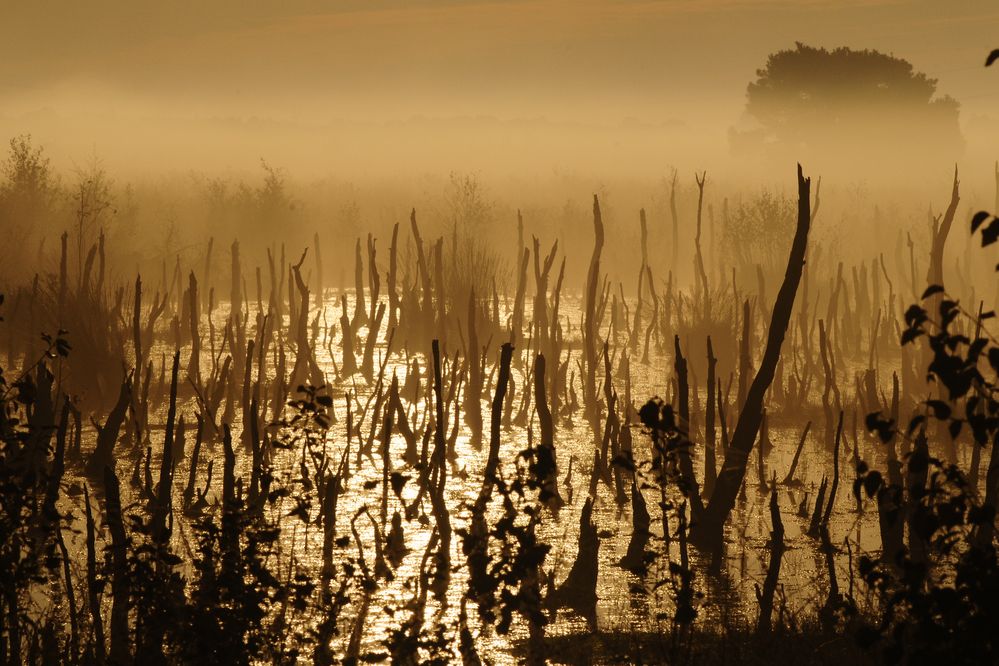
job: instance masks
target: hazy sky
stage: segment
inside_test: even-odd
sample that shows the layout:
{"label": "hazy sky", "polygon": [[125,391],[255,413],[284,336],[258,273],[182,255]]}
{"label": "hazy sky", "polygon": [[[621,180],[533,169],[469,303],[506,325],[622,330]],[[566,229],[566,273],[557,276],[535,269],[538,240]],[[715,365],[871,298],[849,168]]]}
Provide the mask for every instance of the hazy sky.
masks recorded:
{"label": "hazy sky", "polygon": [[629,117],[645,123],[715,123],[720,133],[738,118],[747,84],[769,53],[801,41],[814,45],[876,48],[909,59],[917,68],[940,80],[939,89],[962,102],[964,120],[990,114],[999,100],[998,74],[981,67],[987,51],[999,45],[999,4],[994,0],[571,0],[502,1],[386,0],[323,2],[316,0],[172,0],[168,2],[104,0],[34,0],[5,3],[0,12],[0,130],[19,130],[52,116],[76,119],[73,127],[87,137],[87,118],[142,119],[251,118],[318,124],[342,118],[357,121],[405,120],[416,115],[443,117],[488,115],[501,119],[544,117],[555,122],[618,123]]}

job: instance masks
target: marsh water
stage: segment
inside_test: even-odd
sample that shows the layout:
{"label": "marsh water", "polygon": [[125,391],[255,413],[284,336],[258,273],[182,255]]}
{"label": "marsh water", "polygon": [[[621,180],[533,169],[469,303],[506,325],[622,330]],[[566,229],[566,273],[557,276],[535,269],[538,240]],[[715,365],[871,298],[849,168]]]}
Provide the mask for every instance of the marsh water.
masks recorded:
{"label": "marsh water", "polygon": [[[428,355],[403,351],[384,325],[374,350],[375,375],[370,381],[358,373],[344,381],[334,382],[340,346],[337,328],[320,323],[336,320],[345,295],[348,312],[354,312],[354,291],[327,291],[324,307],[310,311],[316,361],[331,383],[332,423],[321,445],[334,461],[346,457],[348,471],[338,506],[338,536],[349,536],[356,529],[368,563],[374,561],[376,544],[389,529],[384,521],[375,534],[382,503],[381,424],[370,422],[371,402],[397,376],[410,425],[418,432],[426,427],[432,400]],[[828,586],[824,556],[807,532],[819,483],[833,472],[833,451],[825,444],[821,397],[814,388],[807,404],[771,406],[769,413],[769,436],[772,446],[763,459],[763,477],[776,477],[787,546],[782,565],[778,608],[790,617],[822,606]],[[658,490],[642,490],[653,517],[651,548],[669,556],[657,558],[643,578],[619,566],[632,534],[631,503],[619,503],[612,484],[598,482],[593,518],[599,532],[599,568],[596,630],[612,632],[658,632],[671,624],[675,607],[675,590],[668,563],[678,558],[675,529],[670,546],[662,541]],[[765,576],[770,534],[769,483],[761,488],[756,451],[727,530],[721,571],[712,574],[696,549],[691,550],[698,619],[705,623],[753,622],[757,611],[756,591]],[[566,503],[558,512],[546,512],[538,528],[539,540],[552,546],[544,567],[557,586],[572,565],[579,544],[580,516],[600,439],[580,413],[555,419],[559,489]],[[883,462],[884,451],[859,425],[846,423],[839,458],[839,484],[829,525],[839,585],[853,587],[858,550],[873,552],[880,547],[876,509],[860,506],[852,493],[855,459]],[[363,632],[363,652],[376,660],[418,586],[422,558],[432,532],[425,498],[412,520],[402,520],[408,553],[373,593]],[[653,345],[647,364],[635,353],[626,378],[615,372],[616,391],[629,384],[632,407],[627,413],[638,468],[651,457],[651,441],[638,421],[636,409],[653,396],[673,398],[673,357]],[[446,433],[459,428],[445,494],[455,530],[469,525],[471,504],[481,485],[488,446],[474,446],[462,414],[447,413]],[[294,503],[286,496],[269,509],[282,525],[280,548],[273,554],[275,571],[287,570],[292,561],[319,575],[324,530],[314,524],[318,507],[309,508],[310,523],[293,514]],[[507,399],[508,421],[501,429],[501,475],[513,475],[517,454],[536,438],[538,424],[532,403],[521,413],[524,388],[530,384],[531,353],[517,350]],[[480,655],[495,663],[514,663],[522,658],[526,628],[517,622],[505,637],[481,625],[470,611],[468,620]],[[460,551],[461,539],[452,540],[452,572],[445,603],[428,603],[427,616],[457,632],[459,610],[468,585]],[[390,468],[409,478],[398,495],[387,494],[387,518],[400,514],[418,497],[418,473],[402,459],[407,442],[395,431],[389,444]],[[188,478],[198,401],[188,380],[179,389],[178,419],[186,420],[185,455],[176,465],[174,495],[178,497]],[[220,433],[206,426],[197,477],[202,484],[210,461],[216,460],[210,511],[218,511],[222,451]],[[261,404],[269,438],[278,435],[281,415],[267,397],[269,387],[290,377],[277,377],[277,345],[265,357]],[[272,466],[277,477],[293,485],[306,454],[299,448],[273,450]],[[586,634],[594,628],[572,610],[559,609],[546,629],[548,636]],[[169,375],[170,329],[164,325],[152,350],[154,385]],[[177,507],[172,541],[177,552],[193,553],[190,519]],[[145,463],[141,446],[116,450],[118,474],[124,479]],[[580,343],[569,322],[579,320],[580,299],[565,298],[567,353],[578,356]],[[202,351],[201,372],[211,373],[227,353],[220,334]],[[486,432],[498,351],[495,344],[485,367],[486,384],[482,404]],[[704,475],[703,420],[691,422],[695,468]],[[704,400],[702,359],[687,358],[693,371],[691,391],[695,408]],[[229,308],[224,304],[202,318],[202,329],[223,330]],[[783,484],[806,421],[812,423],[791,484]],[[444,392],[452,388],[448,384],[457,348],[444,344]],[[250,477],[250,451],[237,446],[237,468],[244,481]],[[161,399],[150,419],[150,430],[159,432],[166,419],[166,399]],[[81,517],[80,479],[62,500]],[[135,474],[126,493],[134,508],[142,502]],[[337,546],[336,557],[357,556],[357,543]],[[182,347],[180,368],[188,368],[191,346]],[[236,441],[243,427],[239,411],[231,427]],[[260,321],[258,305],[250,302],[248,321]],[[84,450],[95,441],[94,429],[84,430]],[[731,407],[725,415],[730,432],[738,415]],[[719,375],[731,384],[730,369],[719,363]],[[675,485],[667,491],[674,502],[683,501]],[[419,364],[419,385],[407,376]],[[152,478],[157,478],[158,455],[151,459]],[[855,378],[842,375],[837,381],[849,387]],[[502,510],[494,500],[489,511],[497,518]],[[72,537],[76,548],[83,548],[80,532]],[[508,303],[502,302],[501,317],[509,317]],[[371,519],[358,513],[367,506]],[[363,454],[365,442],[377,442]],[[355,429],[348,437],[348,418]]]}

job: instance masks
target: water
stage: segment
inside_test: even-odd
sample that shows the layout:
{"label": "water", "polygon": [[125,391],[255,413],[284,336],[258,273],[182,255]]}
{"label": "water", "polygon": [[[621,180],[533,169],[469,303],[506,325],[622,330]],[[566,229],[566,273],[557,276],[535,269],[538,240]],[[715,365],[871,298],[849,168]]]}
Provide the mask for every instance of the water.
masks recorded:
{"label": "water", "polygon": [[[786,474],[806,419],[814,421],[795,475],[801,487],[780,487],[778,496],[786,533],[781,575],[782,592],[792,614],[823,605],[828,587],[825,561],[816,540],[806,535],[809,519],[796,515],[805,492],[809,493],[809,516],[822,475],[832,476],[832,455],[821,442],[824,424],[817,394],[813,405],[772,409],[770,431],[774,447],[765,460],[767,478],[774,472],[780,480]],[[757,487],[755,450],[747,475],[745,501],[739,501],[727,525],[725,558],[720,576],[711,577],[697,551],[691,551],[695,590],[704,594],[697,602],[700,623],[755,621],[757,610],[755,590],[765,577],[770,529],[768,494]],[[665,558],[659,558],[643,580],[618,566],[632,534],[630,504],[617,505],[612,487],[599,483],[593,518],[600,532],[597,625],[603,631],[655,632],[669,626],[675,597],[669,584],[643,595],[634,590],[667,577]],[[557,421],[556,438],[560,490],[567,499],[565,476],[572,457],[573,499],[556,515],[546,514],[538,530],[539,539],[553,546],[544,566],[560,584],[573,563],[579,536],[579,515],[585,500],[593,457],[594,435],[580,413],[572,423]],[[409,552],[394,571],[394,581],[379,581],[365,628],[362,652],[385,653],[384,642],[405,617],[404,605],[413,598],[433,519],[403,522]],[[840,587],[846,592],[859,547],[870,552],[881,546],[874,507],[858,514],[851,489],[854,476],[851,450],[845,443],[840,456],[840,480],[829,528]],[[377,520],[381,504],[382,463],[378,441],[358,467],[356,437],[350,454],[352,474],[338,503],[338,536],[350,536],[350,520],[366,505]],[[450,469],[446,496],[455,530],[469,525],[469,506],[480,490],[488,443],[477,451],[463,422],[456,446],[458,469]],[[281,544],[273,565],[284,572],[292,560],[317,578],[321,565],[322,529],[289,515],[293,500],[282,497],[272,509],[283,525]],[[179,412],[187,421],[187,455],[175,472],[174,548],[181,553],[193,553],[191,526],[178,507],[187,477],[194,432],[196,402],[190,390],[182,386]],[[358,374],[341,384],[332,383],[336,421],[327,434],[326,446],[333,460],[340,460],[347,442],[345,401],[351,392],[357,416],[376,387]],[[457,659],[457,622],[461,599],[467,588],[467,575],[457,533],[451,543],[452,574],[445,603],[428,602],[427,625],[439,620],[449,627]],[[673,374],[672,357],[655,352],[649,364],[631,361],[631,395],[637,409],[651,395],[665,395]],[[502,637],[480,624],[470,603],[469,620],[480,655],[498,664],[516,662],[515,644],[526,636],[526,625],[518,618],[510,635]],[[528,427],[503,428],[500,465],[505,475],[513,475],[515,455],[528,445]],[[322,328],[315,349],[318,364],[331,380],[339,351],[339,333]],[[405,440],[395,431],[390,444],[391,466],[413,477],[401,492],[407,505],[417,496],[417,473],[402,462]],[[588,632],[585,619],[561,609],[545,630],[550,637]],[[198,483],[203,486],[209,460],[215,458],[215,494],[221,493],[222,446],[206,439],[199,462]],[[296,477],[302,451],[275,451],[274,470],[285,481]],[[658,491],[645,490],[654,537],[650,547],[662,551]],[[157,478],[157,466],[167,399],[150,415],[154,428],[153,479]],[[404,353],[391,352],[385,366],[385,387],[395,373],[403,387],[408,367]],[[374,562],[374,527],[362,516],[356,523],[369,567]],[[649,440],[635,424],[633,434],[637,462],[649,461]],[[518,406],[527,381],[526,366],[511,369],[516,389],[510,397]],[[160,330],[151,358],[170,357],[172,335]],[[425,403],[411,404],[403,398],[413,428],[425,420]],[[331,294],[321,321],[338,321],[340,294]],[[579,301],[564,297],[562,313],[571,321],[579,321]],[[249,479],[251,456],[237,445],[238,473]],[[341,646],[345,645],[356,610],[355,604],[344,613]],[[213,312],[217,345],[228,308],[222,306]],[[211,351],[203,341],[201,372],[205,378],[212,368]],[[375,353],[376,371],[386,352],[387,331],[382,331]],[[694,460],[698,478],[703,479],[703,445],[694,445]],[[484,439],[488,440],[491,398],[482,401]],[[266,395],[276,377],[273,353],[268,353]],[[341,562],[357,552],[353,541],[334,552]],[[119,477],[130,477],[133,459],[118,459]],[[390,491],[387,516],[406,509]],[[70,496],[63,501],[82,516],[82,498]],[[431,362],[418,354],[426,388]],[[874,445],[864,439],[861,452],[878,459]],[[500,516],[499,499],[494,495],[489,518]],[[237,443],[242,429],[239,411],[232,430]],[[500,354],[495,350],[485,371],[487,379]],[[182,374],[187,367],[190,345],[182,349]],[[137,499],[133,489],[124,489],[127,503]],[[288,349],[287,372],[294,366],[294,352]],[[368,414],[361,430],[365,439],[371,426]],[[680,558],[675,541],[669,554],[674,562]],[[852,377],[839,377],[840,386],[852,386]],[[82,548],[82,535],[73,535],[74,548]],[[623,382],[615,378],[615,385],[623,401]],[[688,359],[695,369],[703,367],[702,359]],[[95,433],[88,427],[86,444],[92,445]],[[251,302],[249,322],[256,320],[255,306]],[[670,497],[678,502],[683,498],[671,487]],[[537,421],[531,408],[531,425],[537,433]],[[202,335],[207,340],[207,321],[202,321]],[[319,501],[314,501],[311,514],[315,519]],[[353,294],[349,294],[349,313],[354,309]],[[303,620],[315,626],[318,616]],[[731,434],[735,417],[728,413]],[[732,368],[718,367],[724,377]],[[456,418],[451,413],[447,433]]]}

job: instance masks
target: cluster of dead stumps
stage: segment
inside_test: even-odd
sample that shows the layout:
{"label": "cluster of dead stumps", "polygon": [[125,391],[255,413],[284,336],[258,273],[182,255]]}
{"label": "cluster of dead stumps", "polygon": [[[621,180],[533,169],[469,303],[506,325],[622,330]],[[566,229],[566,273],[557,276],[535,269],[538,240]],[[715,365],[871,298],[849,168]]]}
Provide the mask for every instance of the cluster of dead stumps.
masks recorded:
{"label": "cluster of dead stumps", "polygon": [[[693,286],[688,292],[661,277],[648,257],[645,212],[636,298],[625,298],[600,268],[605,231],[595,196],[592,228],[596,237],[581,296],[564,296],[565,259],[555,273],[559,248],[527,247],[519,223],[515,294],[499,294],[495,281],[464,279],[449,268],[444,238],[428,244],[412,213],[405,257],[399,252],[399,225],[391,237],[387,270],[380,269],[374,238],[356,246],[356,288],[340,295],[338,320],[330,321],[318,235],[312,255],[286,262],[283,249],[247,275],[238,243],[232,243],[227,299],[217,294],[212,244],[185,282],[180,263],[151,298],[142,277],[116,285],[105,266],[103,235],[75,265],[64,234],[59,273],[8,295],[6,369],[1,387],[5,416],[0,451],[0,662],[23,663],[994,660],[998,622],[994,514],[999,491],[999,349],[982,330],[992,312],[967,313],[940,288],[927,289],[922,307],[905,308],[882,260],[852,267],[852,285],[842,267],[820,274],[808,232],[819,207],[799,169],[796,226],[775,296],[768,295],[763,267],[732,267],[733,284],[708,278],[712,268],[701,251],[701,202],[706,178],[699,176]],[[750,493],[770,523],[754,606],[705,594],[727,576],[734,518],[746,519]],[[811,548],[820,566],[813,583],[823,600],[805,608],[789,604],[780,567],[787,550],[782,497],[800,504],[798,548]],[[672,359],[665,400],[632,396],[633,363]],[[942,285],[945,242],[958,209],[956,173],[950,207],[933,224],[928,283]],[[833,463],[814,494],[796,471],[810,431]],[[601,602],[616,595],[646,598],[646,625],[597,616]],[[880,535],[880,547],[865,553],[843,531],[831,538],[833,516],[858,525],[866,514]],[[631,516],[626,547],[612,561],[622,573],[614,579],[602,550],[612,547],[611,526],[597,517]],[[780,426],[798,443],[790,464],[774,455],[773,430]],[[735,268],[755,270],[756,293],[740,293]],[[628,589],[613,591],[605,581],[621,581]]]}

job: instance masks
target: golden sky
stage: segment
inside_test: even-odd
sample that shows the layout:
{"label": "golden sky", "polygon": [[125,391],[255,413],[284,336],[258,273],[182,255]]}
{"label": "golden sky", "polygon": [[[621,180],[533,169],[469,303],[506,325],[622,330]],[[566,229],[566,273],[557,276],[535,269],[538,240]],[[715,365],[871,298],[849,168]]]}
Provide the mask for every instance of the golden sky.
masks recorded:
{"label": "golden sky", "polygon": [[747,84],[770,52],[801,42],[828,47],[876,48],[910,60],[916,68],[940,80],[939,89],[962,102],[964,121],[993,112],[999,97],[999,84],[982,65],[988,49],[999,46],[999,4],[993,0],[517,0],[502,1],[388,0],[325,2],[317,0],[172,0],[168,2],[108,0],[34,0],[5,3],[0,12],[0,131],[22,130],[52,117],[77,119],[74,126],[99,144],[101,131],[88,136],[84,119],[117,118],[119,127],[134,118],[217,118],[321,124],[339,119],[361,122],[405,121],[416,116],[443,118],[487,116],[502,120],[530,118],[562,123],[714,123],[720,132],[738,120]]}
{"label": "golden sky", "polygon": [[[206,102],[243,104],[260,100],[262,108],[282,106],[274,97],[285,96],[329,99],[398,97],[396,113],[404,113],[408,105],[433,107],[433,98],[465,102],[469,110],[487,111],[500,101],[506,111],[533,113],[568,98],[621,96],[654,104],[672,100],[684,104],[703,96],[737,99],[767,53],[800,41],[828,46],[871,47],[896,53],[940,80],[942,89],[959,97],[973,96],[987,79],[980,62],[999,32],[999,4],[990,1],[780,0],[553,0],[490,2],[451,2],[438,0],[347,2],[214,0],[157,2],[109,0],[36,0],[22,3],[7,3],[0,49],[0,87],[5,97],[30,91],[36,93],[72,82],[96,84],[136,96],[193,96]],[[981,106],[969,98],[966,107]]]}

